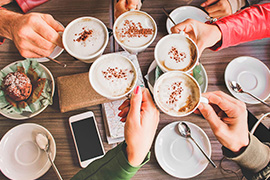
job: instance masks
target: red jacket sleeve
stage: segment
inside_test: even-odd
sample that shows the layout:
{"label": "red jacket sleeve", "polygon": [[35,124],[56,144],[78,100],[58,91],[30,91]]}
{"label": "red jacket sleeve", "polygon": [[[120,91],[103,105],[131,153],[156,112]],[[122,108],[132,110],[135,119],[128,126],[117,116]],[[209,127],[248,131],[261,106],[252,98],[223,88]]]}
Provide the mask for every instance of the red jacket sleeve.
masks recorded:
{"label": "red jacket sleeve", "polygon": [[19,6],[20,6],[24,13],[28,12],[30,10],[35,7],[40,5],[48,1],[49,0],[16,0]]}
{"label": "red jacket sleeve", "polygon": [[210,49],[215,50],[219,50],[227,47],[237,45],[249,41],[270,37],[270,3],[266,3],[268,4],[256,5],[247,8],[243,10],[238,13],[223,18],[219,20],[214,23],[218,26],[222,33],[222,40]]}

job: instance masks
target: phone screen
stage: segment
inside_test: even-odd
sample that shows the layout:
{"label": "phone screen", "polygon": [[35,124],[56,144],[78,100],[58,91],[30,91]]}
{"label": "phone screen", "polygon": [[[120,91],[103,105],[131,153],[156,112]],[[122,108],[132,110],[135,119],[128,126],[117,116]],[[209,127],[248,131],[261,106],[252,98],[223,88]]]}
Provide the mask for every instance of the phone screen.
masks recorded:
{"label": "phone screen", "polygon": [[89,118],[74,122],[71,123],[71,124],[76,141],[79,154],[81,161],[83,161],[99,156],[103,155],[103,151],[100,142],[98,134],[93,117],[89,117]]}

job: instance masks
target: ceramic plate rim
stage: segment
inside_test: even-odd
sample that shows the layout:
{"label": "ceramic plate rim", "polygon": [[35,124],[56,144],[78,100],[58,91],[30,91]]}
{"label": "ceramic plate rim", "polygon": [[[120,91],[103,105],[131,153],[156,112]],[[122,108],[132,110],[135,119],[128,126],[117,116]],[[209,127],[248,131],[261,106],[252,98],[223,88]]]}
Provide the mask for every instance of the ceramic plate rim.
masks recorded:
{"label": "ceramic plate rim", "polygon": [[[197,7],[193,6],[181,6],[175,9],[169,14],[171,18],[172,17],[173,18],[175,13],[178,11],[183,11],[181,10],[187,8],[189,9],[193,9],[197,11],[199,10],[200,11],[205,14],[205,17],[208,17],[208,15],[202,10]],[[170,26],[171,21],[169,20],[171,19],[167,18],[166,23],[166,27],[168,34],[171,34],[171,30],[169,29],[173,26]],[[205,21],[206,23],[207,19],[205,19]]]}
{"label": "ceramic plate rim", "polygon": [[[230,61],[226,67],[224,74],[224,78],[225,84],[230,93],[236,98],[248,104],[260,104],[260,102],[254,99],[253,101],[247,101],[241,98],[241,96],[238,96],[230,87],[228,83],[228,79],[230,68],[231,67],[233,63],[237,63],[235,62],[240,59],[244,59],[244,57],[246,61],[255,60],[254,62],[259,63],[266,70],[268,70],[268,77],[270,80],[270,71],[268,67],[261,61],[257,58],[249,56],[239,56]],[[268,99],[270,96],[270,91],[269,94],[263,99],[264,101]],[[252,99],[252,97],[249,98]]]}
{"label": "ceramic plate rim", "polygon": [[[202,92],[200,93],[205,93],[207,91],[208,85],[208,76],[206,71],[203,65],[200,63],[200,64],[202,68],[204,79],[205,80],[204,83],[203,87],[204,85],[204,89],[203,91],[200,85],[199,85],[201,89]],[[148,74],[157,66],[158,66],[155,60],[153,60],[148,69],[147,74]],[[150,84],[148,80],[147,79],[147,83],[149,90],[150,88],[151,93],[153,93],[153,88],[151,84]]]}
{"label": "ceramic plate rim", "polygon": [[[158,146],[157,143],[158,141],[161,137],[165,130],[171,126],[176,125],[181,121],[175,121],[177,122],[172,122],[168,124],[164,127],[161,130],[157,136],[155,142],[154,151],[155,149],[155,156],[160,167],[168,174],[174,177],[185,179],[191,178],[197,176],[203,172],[205,170],[209,163],[208,161],[204,161],[206,162],[204,166],[203,166],[201,170],[192,175],[184,177],[175,175],[176,174],[171,174],[171,173],[167,171],[165,167],[162,167],[161,162],[159,161],[161,161],[157,155],[157,150]],[[187,123],[188,125],[192,125],[198,129],[205,137],[205,139],[209,149],[209,153],[207,154],[210,158],[211,157],[212,151],[211,143],[210,140],[205,132],[197,125],[193,123],[185,121],[182,121],[183,122]]]}
{"label": "ceramic plate rim", "polygon": [[[8,130],[3,136],[0,141],[0,149],[2,149],[1,146],[3,146],[3,141],[5,141],[12,132],[25,127],[26,126],[32,126],[32,129],[36,128],[40,128],[46,132],[47,136],[49,136],[52,141],[53,147],[51,154],[52,154],[52,159],[53,163],[56,157],[56,143],[54,138],[50,132],[49,130],[42,126],[38,124],[34,123],[24,123],[15,126]],[[34,177],[33,179],[36,179],[42,176],[50,169],[51,165],[51,163],[47,163],[50,161],[48,160],[46,164],[41,168],[41,170],[44,169],[44,171],[39,174],[38,177]],[[6,177],[10,178],[14,178],[12,177],[7,176],[6,172],[4,172],[2,166],[1,168],[0,166],[0,170]],[[1,162],[0,165],[1,166]]]}
{"label": "ceramic plate rim", "polygon": [[[0,114],[1,114],[7,118],[15,120],[22,120],[29,119],[39,114],[46,109],[48,105],[47,105],[45,106],[39,110],[33,113],[28,117],[24,116],[22,116],[18,114],[19,117],[11,116],[13,115],[3,113],[0,109]],[[55,86],[55,82],[52,74],[46,66],[40,63],[39,64],[43,69],[48,76],[52,82],[52,97],[54,96]],[[12,64],[18,63],[23,61],[25,60],[20,60],[13,62],[9,64],[3,68],[1,69],[4,69],[8,67],[14,65]]]}

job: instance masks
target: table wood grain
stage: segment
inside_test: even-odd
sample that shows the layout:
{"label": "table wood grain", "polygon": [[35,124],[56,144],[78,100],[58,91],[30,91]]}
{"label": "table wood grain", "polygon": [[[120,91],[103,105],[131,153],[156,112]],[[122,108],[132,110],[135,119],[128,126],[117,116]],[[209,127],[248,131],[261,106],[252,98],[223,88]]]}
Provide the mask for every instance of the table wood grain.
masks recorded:
{"label": "table wood grain", "polygon": [[[19,121],[8,119],[0,115],[0,137],[2,138],[7,131],[17,125],[24,123],[36,123],[41,125],[48,129],[55,138],[57,149],[57,153],[55,163],[64,179],[69,179],[77,172],[81,169],[79,165],[76,153],[68,123],[68,119],[70,116],[90,110],[94,112],[105,149],[107,151],[114,147],[114,145],[109,145],[106,140],[104,125],[101,112],[101,106],[99,105],[65,113],[60,113],[58,100],[57,89],[53,99],[53,105],[48,107],[40,114],[30,119]],[[269,67],[270,65],[270,39],[265,39],[242,44],[216,52],[209,50],[205,50],[202,55],[200,61],[206,69],[208,77],[208,91],[216,91],[220,90],[229,94],[224,82],[224,71],[229,62],[233,59],[240,56],[251,56],[259,59]],[[83,16],[93,16],[103,21],[108,27],[112,28],[114,19],[113,14],[114,0],[81,0],[77,1],[71,0],[58,0],[56,1],[50,1],[32,10],[31,12],[38,12],[50,14],[65,26],[75,18]],[[142,10],[148,12],[155,20],[158,26],[158,33],[154,42],[143,52],[138,55],[139,62],[143,75],[147,73],[149,66],[154,59],[154,48],[159,39],[167,34],[165,23],[166,18],[161,9],[163,6],[169,12],[180,6],[187,5],[188,0],[171,0],[167,1],[159,0],[145,0]],[[198,125],[205,131],[211,141],[212,151],[212,158],[218,166],[223,156],[220,143],[217,140],[212,132],[208,123],[201,117],[193,114],[182,118],[175,118],[161,113],[157,134],[161,131],[161,129],[171,122],[182,120],[189,121]],[[67,64],[69,66],[65,69],[52,62],[43,63],[52,73],[55,79],[60,76],[86,72],[89,70],[90,65],[74,59],[68,53],[64,51],[57,59]],[[134,180],[149,179],[161,180],[166,179],[177,179],[167,174],[158,164],[155,156],[153,146],[151,149],[152,153],[150,162],[143,166],[132,179]],[[24,59],[19,53],[12,41],[6,40],[4,44],[0,46],[0,67],[1,69],[12,62]],[[210,165],[199,175],[192,179],[199,179],[210,180],[237,179],[236,175],[232,173],[227,173],[221,170],[220,165],[216,170]],[[247,105],[248,109],[254,114],[258,116],[269,111],[264,105],[258,104],[256,105]],[[105,53],[121,50],[111,37]],[[57,178],[52,168],[39,179],[57,179]],[[224,163],[224,167],[232,169],[236,171],[240,168],[234,163],[226,160]],[[9,10],[21,12],[17,4],[13,2],[12,4],[5,6]],[[190,4],[198,7],[203,0],[193,0]],[[1,172],[0,179],[7,179]],[[241,171],[237,174],[241,177]]]}

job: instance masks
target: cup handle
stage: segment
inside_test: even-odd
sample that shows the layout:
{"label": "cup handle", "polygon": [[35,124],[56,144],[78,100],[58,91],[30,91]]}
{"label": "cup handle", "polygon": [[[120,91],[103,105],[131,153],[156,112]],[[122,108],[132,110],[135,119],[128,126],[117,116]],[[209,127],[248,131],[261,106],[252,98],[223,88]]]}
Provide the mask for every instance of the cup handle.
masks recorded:
{"label": "cup handle", "polygon": [[107,27],[108,33],[109,33],[109,37],[111,37],[113,34],[113,30]]}
{"label": "cup handle", "polygon": [[202,103],[209,104],[209,100],[205,97],[201,96],[200,99],[201,104]]}

